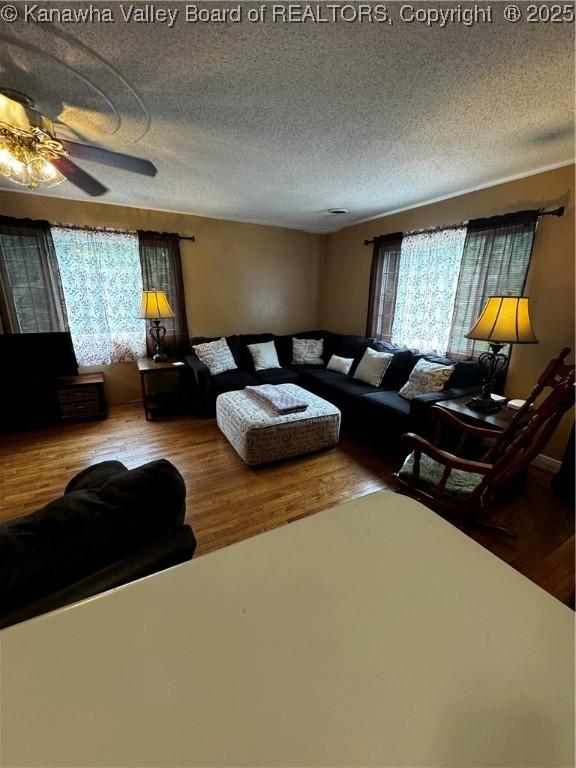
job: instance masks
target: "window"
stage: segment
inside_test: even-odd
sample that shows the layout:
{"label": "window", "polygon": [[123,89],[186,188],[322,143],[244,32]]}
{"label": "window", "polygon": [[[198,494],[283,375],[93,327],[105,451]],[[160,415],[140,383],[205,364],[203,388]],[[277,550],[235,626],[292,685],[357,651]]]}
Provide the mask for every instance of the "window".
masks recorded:
{"label": "window", "polygon": [[21,221],[1,217],[0,222],[0,332],[21,333],[65,331],[68,327],[58,267],[48,224],[43,222]]}
{"label": "window", "polygon": [[[179,242],[180,238],[175,234],[168,234],[140,231],[138,235],[143,286],[144,290],[164,290],[175,315],[174,319],[163,321],[167,331],[164,341],[164,346],[167,354],[176,356],[183,353],[187,346],[188,334]],[[148,353],[153,355],[155,346],[148,334],[147,339]]]}
{"label": "window", "polygon": [[146,323],[138,317],[142,286],[138,238],[137,234],[95,230],[52,227],[52,236],[61,277],[71,336],[79,365],[88,366],[133,360],[146,355]]}
{"label": "window", "polygon": [[375,240],[371,279],[367,334],[424,352],[469,357],[484,351],[486,345],[466,339],[464,334],[473,326],[489,295],[502,294],[522,295],[525,283],[538,214],[534,212],[523,212],[487,220],[475,220],[466,226],[380,238]]}
{"label": "window", "polygon": [[123,232],[82,228],[51,226],[46,222],[21,220],[0,217],[0,333],[17,333],[70,331],[79,365],[87,366],[134,360],[145,355],[148,339],[146,322],[138,318],[142,290],[165,290],[176,317],[167,321],[166,349],[169,354],[181,354],[188,336],[178,235],[149,232]]}
{"label": "window", "polygon": [[443,354],[447,348],[459,270],[466,230],[462,227],[406,236],[402,241],[391,338],[393,343],[436,353]]}

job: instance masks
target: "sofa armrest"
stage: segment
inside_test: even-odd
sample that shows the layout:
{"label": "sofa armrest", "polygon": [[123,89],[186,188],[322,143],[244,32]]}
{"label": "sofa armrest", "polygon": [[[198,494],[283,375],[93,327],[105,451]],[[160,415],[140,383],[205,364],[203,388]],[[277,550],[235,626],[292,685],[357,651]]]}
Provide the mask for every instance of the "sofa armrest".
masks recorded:
{"label": "sofa armrest", "polygon": [[201,401],[205,405],[209,400],[210,380],[211,375],[208,367],[194,354],[187,354],[184,359],[189,368],[192,370],[197,391]]}
{"label": "sofa armrest", "polygon": [[190,525],[180,525],[160,538],[147,544],[133,553],[65,587],[42,597],[27,605],[21,606],[0,617],[0,629],[22,622],[34,617],[110,590],[161,571],[192,559],[196,546],[196,540]]}
{"label": "sofa armrest", "polygon": [[475,385],[473,386],[456,388],[454,387],[441,391],[417,395],[410,400],[410,416],[416,418],[422,418],[429,407],[444,400],[454,399],[468,395],[472,396],[481,390],[481,385]]}

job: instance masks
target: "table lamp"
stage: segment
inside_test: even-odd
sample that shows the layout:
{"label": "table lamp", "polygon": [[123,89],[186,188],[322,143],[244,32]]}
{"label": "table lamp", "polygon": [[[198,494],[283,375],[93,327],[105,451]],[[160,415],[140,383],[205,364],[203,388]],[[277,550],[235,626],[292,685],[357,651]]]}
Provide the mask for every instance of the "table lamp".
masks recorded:
{"label": "table lamp", "polygon": [[531,326],[528,297],[517,297],[506,295],[499,295],[489,297],[475,325],[465,334],[466,338],[490,342],[490,351],[480,354],[478,361],[484,372],[484,378],[480,396],[473,399],[467,404],[471,409],[490,414],[499,410],[501,406],[490,397],[496,378],[506,367],[508,359],[501,351],[506,344],[522,344],[539,343]]}
{"label": "table lamp", "polygon": [[163,350],[163,341],[166,334],[166,327],[160,323],[161,319],[172,318],[175,316],[164,291],[143,291],[141,301],[140,309],[138,317],[144,319],[148,319],[152,321],[149,333],[155,344],[155,353],[152,358],[156,362],[164,362],[169,359]]}

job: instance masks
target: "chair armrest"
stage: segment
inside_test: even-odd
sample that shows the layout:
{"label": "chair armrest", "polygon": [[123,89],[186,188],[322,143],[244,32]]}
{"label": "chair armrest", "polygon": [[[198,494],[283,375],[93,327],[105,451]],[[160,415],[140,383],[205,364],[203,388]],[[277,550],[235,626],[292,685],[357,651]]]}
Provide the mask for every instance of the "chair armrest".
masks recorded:
{"label": "chair armrest", "polygon": [[479,438],[496,438],[502,435],[502,430],[495,427],[486,427],[474,426],[463,420],[451,412],[445,409],[440,404],[433,406],[430,410],[430,415],[434,418],[462,431],[469,435],[475,436]]}
{"label": "chair armrest", "polygon": [[487,474],[493,469],[493,465],[461,458],[439,448],[420,436],[412,433],[407,433],[402,436],[401,441],[403,445],[419,454],[424,453],[434,460],[452,469],[458,469],[470,472],[475,472],[481,474]]}

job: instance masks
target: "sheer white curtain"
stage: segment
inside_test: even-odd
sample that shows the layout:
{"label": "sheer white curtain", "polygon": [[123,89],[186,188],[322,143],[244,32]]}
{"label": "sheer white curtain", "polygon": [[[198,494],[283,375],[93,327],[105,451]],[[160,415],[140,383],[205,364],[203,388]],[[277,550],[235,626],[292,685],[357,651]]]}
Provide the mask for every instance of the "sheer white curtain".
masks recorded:
{"label": "sheer white curtain", "polygon": [[79,365],[97,365],[133,360],[146,355],[146,322],[137,318],[142,290],[142,280],[137,233],[124,233],[96,230],[53,227],[51,231],[60,272],[71,335]]}
{"label": "sheer white curtain", "polygon": [[466,226],[404,236],[402,243],[396,295],[396,301],[391,339],[395,343],[418,349],[423,352],[446,354],[454,310],[455,296],[466,233]]}

